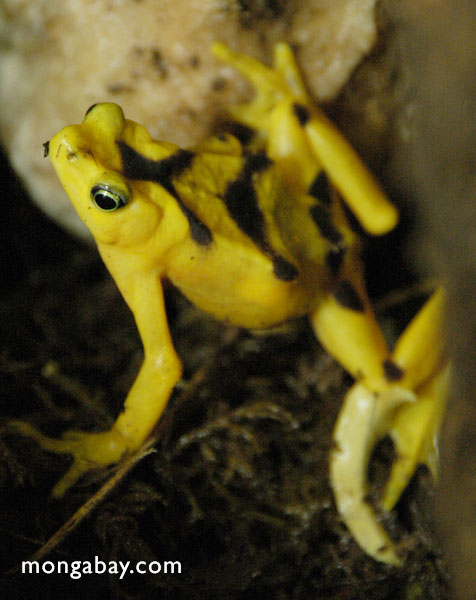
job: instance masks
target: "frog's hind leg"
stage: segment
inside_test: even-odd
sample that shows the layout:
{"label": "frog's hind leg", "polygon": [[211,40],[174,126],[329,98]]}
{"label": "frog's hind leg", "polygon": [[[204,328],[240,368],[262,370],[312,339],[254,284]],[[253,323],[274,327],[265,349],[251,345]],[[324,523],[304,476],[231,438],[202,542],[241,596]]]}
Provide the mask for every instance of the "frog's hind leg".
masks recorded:
{"label": "frog's hind leg", "polygon": [[391,509],[405,488],[419,463],[425,463],[435,472],[437,463],[436,450],[436,441],[444,408],[450,370],[443,360],[442,328],[443,300],[440,289],[429,300],[405,330],[386,364],[387,384],[379,389],[364,378],[352,388],[346,396],[334,430],[335,450],[331,453],[330,466],[331,482],[339,512],[361,547],[377,560],[399,565],[399,559],[388,536],[378,523],[376,516],[366,502],[367,488],[367,463],[375,443],[388,433],[394,441],[397,455],[384,495],[382,505],[385,510]]}
{"label": "frog's hind leg", "polygon": [[267,156],[277,164],[287,183],[295,195],[308,194],[313,183],[321,173],[322,167],[315,154],[310,146],[305,132],[300,121],[300,113],[296,111],[296,107],[310,107],[305,109],[311,111],[311,101],[306,91],[291,48],[286,43],[280,43],[275,46],[273,67],[268,67],[253,58],[232,52],[227,46],[217,43],[211,48],[217,57],[235,67],[252,83],[256,90],[256,94],[250,102],[229,108],[228,111],[233,119],[254,129],[253,148],[265,151]]}
{"label": "frog's hind leg", "polygon": [[388,373],[390,361],[390,352],[367,296],[363,279],[362,268],[357,256],[357,248],[348,248],[337,280],[333,287],[319,303],[311,318],[311,323],[318,339],[330,354],[356,379],[364,381],[369,388],[376,392],[383,391],[388,385]]}
{"label": "frog's hind leg", "polygon": [[275,44],[273,67],[268,67],[259,61],[248,56],[234,52],[223,43],[215,42],[212,46],[212,52],[216,57],[232,66],[251,82],[257,92],[252,101],[228,109],[231,116],[241,123],[257,131],[265,131],[269,129],[269,117],[273,110],[279,102],[293,98],[297,101],[308,103],[309,99],[291,48],[285,43]]}
{"label": "frog's hind leg", "polygon": [[379,523],[376,515],[366,500],[368,494],[367,477],[367,464],[383,422],[387,421],[401,403],[415,400],[414,395],[406,390],[380,397],[392,384],[390,380],[398,371],[391,361],[390,353],[365,292],[362,272],[354,249],[349,249],[339,280],[334,287],[320,303],[311,318],[312,324],[318,338],[322,344],[358,382],[351,389],[346,396],[334,430],[335,447],[330,456],[330,479],[338,511],[359,545],[371,556],[378,560],[392,564],[399,564],[400,560],[388,535]]}
{"label": "frog's hind leg", "polygon": [[425,464],[436,479],[438,474],[438,459],[437,442],[441,423],[446,405],[450,380],[450,363],[444,359],[444,334],[443,330],[444,298],[443,289],[438,289],[426,303],[406,329],[398,341],[392,355],[393,361],[401,367],[404,374],[402,384],[415,390],[418,400],[413,404],[400,406],[394,418],[384,433],[388,433],[394,442],[397,458],[392,466],[392,470],[383,495],[382,506],[386,511],[391,510],[398,500],[413,474],[418,464]]}
{"label": "frog's hind leg", "polygon": [[[273,67],[268,67],[253,58],[235,53],[224,44],[216,43],[211,48],[216,57],[233,66],[247,78],[255,88],[256,94],[250,102],[229,109],[230,115],[239,122],[253,129],[263,137],[269,157],[273,159],[285,152],[295,136],[306,137],[305,149],[302,143],[299,148],[299,159],[306,160],[307,155],[312,154],[314,163],[323,168],[363,227],[370,233],[380,235],[394,228],[398,219],[397,211],[388,200],[378,184],[346,139],[318,107],[314,105],[307,92],[291,49],[286,43],[280,43],[275,46]],[[280,139],[279,153],[273,149],[273,142],[269,139],[274,135]],[[294,120],[291,137],[288,136],[289,112]],[[287,136],[278,135],[283,123]]]}

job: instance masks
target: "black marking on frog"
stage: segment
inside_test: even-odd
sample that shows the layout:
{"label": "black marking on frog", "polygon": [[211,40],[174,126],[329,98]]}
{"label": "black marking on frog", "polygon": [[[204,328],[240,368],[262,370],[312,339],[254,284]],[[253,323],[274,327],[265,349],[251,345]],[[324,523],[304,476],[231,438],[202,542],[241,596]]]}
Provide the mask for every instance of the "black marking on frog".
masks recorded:
{"label": "black marking on frog", "polygon": [[365,307],[363,302],[352,283],[346,280],[342,280],[337,285],[334,291],[334,296],[337,302],[342,306],[356,312],[364,312]]}
{"label": "black marking on frog", "polygon": [[305,126],[310,119],[311,115],[309,109],[304,105],[297,103],[293,103],[293,111],[301,126]]}
{"label": "black marking on frog", "polygon": [[387,381],[392,382],[398,381],[402,379],[404,375],[404,371],[396,364],[390,359],[386,359],[383,363],[383,367],[385,375]]}
{"label": "black marking on frog", "polygon": [[292,281],[296,279],[299,273],[296,267],[279,254],[271,247],[267,238],[265,219],[260,207],[254,184],[256,174],[265,171],[273,164],[263,151],[247,155],[242,169],[236,178],[227,185],[223,200],[230,216],[243,233],[249,237],[273,262],[273,271],[276,277],[283,281]]}
{"label": "black marking on frog", "polygon": [[339,272],[343,262],[346,252],[346,248],[342,246],[337,248],[331,247],[328,251],[325,256],[325,263],[332,275],[336,276]]}
{"label": "black marking on frog", "polygon": [[151,181],[160,185],[170,194],[174,197],[189,223],[192,238],[200,245],[209,245],[213,238],[210,230],[181,199],[174,186],[174,180],[190,166],[195,156],[193,152],[185,150],[179,150],[168,157],[157,161],[143,156],[128,144],[122,141],[118,141],[118,145],[122,159],[123,174],[127,178],[143,181]]}
{"label": "black marking on frog", "polygon": [[341,247],[343,243],[342,235],[338,229],[334,225],[331,214],[327,207],[323,206],[320,204],[314,204],[308,209],[314,222],[318,228],[321,236],[330,242],[329,243],[337,248]]}
{"label": "black marking on frog", "polygon": [[296,267],[291,263],[278,254],[272,255],[273,267],[273,271],[275,275],[279,280],[284,281],[293,281],[297,279],[299,273]]}
{"label": "black marking on frog", "polygon": [[332,190],[330,182],[328,177],[325,171],[321,170],[310,185],[307,193],[326,206],[330,207],[332,203]]}

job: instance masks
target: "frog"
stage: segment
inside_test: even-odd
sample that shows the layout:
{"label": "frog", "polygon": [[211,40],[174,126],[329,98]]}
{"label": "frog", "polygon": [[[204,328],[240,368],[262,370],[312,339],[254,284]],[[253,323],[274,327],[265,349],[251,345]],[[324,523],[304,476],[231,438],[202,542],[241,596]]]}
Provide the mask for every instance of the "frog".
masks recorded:
{"label": "frog", "polygon": [[214,56],[243,75],[256,91],[251,101],[228,108],[229,117],[249,132],[248,141],[225,131],[186,149],[153,138],[143,126],[126,118],[119,105],[103,101],[90,107],[80,124],[64,127],[44,147],[74,208],[94,238],[98,251],[134,316],[144,349],[144,361],[111,429],[102,432],[68,431],[60,439],[50,438],[26,422],[16,421],[10,424],[16,432],[33,437],[47,451],[72,454],[73,464],[51,491],[59,499],[87,470],[110,466],[139,451],[156,426],[182,374],[182,365],[173,345],[163,297],[163,282],[171,282],[190,302],[220,321],[252,330],[274,328],[293,319],[307,316],[319,342],[355,380],[346,394],[335,427],[329,461],[330,481],[339,513],[360,547],[375,560],[395,565],[402,564],[398,549],[380,522],[377,510],[368,503],[367,465],[376,441],[389,434],[396,444],[396,457],[383,499],[383,510],[391,511],[420,462],[437,472],[436,443],[448,386],[448,364],[444,356],[443,332],[444,292],[438,289],[406,328],[392,350],[388,346],[366,292],[361,254],[361,237],[349,220],[349,212],[368,235],[383,235],[397,227],[398,211],[344,136],[312,100],[289,44],[276,43],[271,67],[215,41],[211,49]]}

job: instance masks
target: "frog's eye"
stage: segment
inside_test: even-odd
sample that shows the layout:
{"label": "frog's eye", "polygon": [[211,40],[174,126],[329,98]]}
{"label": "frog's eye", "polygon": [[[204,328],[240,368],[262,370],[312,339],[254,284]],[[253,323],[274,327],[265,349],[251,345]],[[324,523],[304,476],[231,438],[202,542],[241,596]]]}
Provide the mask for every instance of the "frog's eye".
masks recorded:
{"label": "frog's eye", "polygon": [[129,195],[123,191],[119,191],[112,189],[107,184],[100,184],[94,186],[91,190],[91,198],[96,207],[105,212],[112,212],[127,205],[129,201]]}

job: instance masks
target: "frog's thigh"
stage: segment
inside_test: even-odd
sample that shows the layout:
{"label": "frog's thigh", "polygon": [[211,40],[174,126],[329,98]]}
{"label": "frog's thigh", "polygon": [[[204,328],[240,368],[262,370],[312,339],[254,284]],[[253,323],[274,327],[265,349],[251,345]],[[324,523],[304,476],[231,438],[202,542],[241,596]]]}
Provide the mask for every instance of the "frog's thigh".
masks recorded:
{"label": "frog's thigh", "polygon": [[299,117],[306,134],[309,145],[316,160],[326,172],[341,194],[345,202],[366,231],[375,235],[380,235],[388,232],[396,226],[398,219],[398,213],[396,209],[386,196],[378,183],[362,162],[356,152],[341,133],[317,107],[310,111],[304,106],[295,105],[296,113]]}
{"label": "frog's thigh", "polygon": [[371,390],[378,392],[387,387],[389,383],[399,378],[400,372],[390,359],[388,348],[367,297],[360,277],[356,270],[346,269],[341,280],[337,283],[332,291],[327,293],[311,316],[311,322],[317,337],[325,348],[355,379],[364,381]]}

